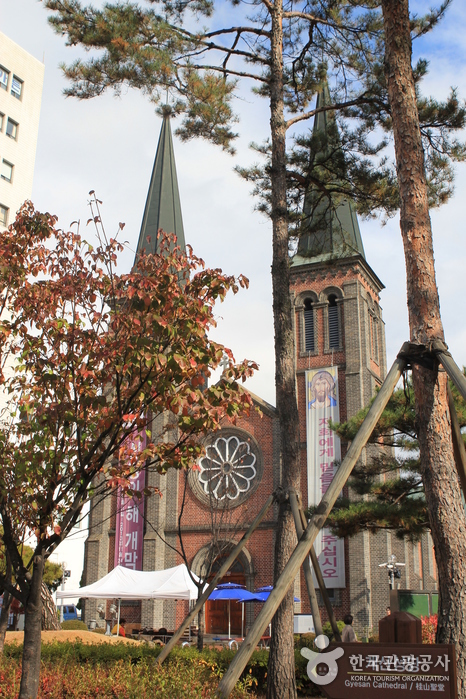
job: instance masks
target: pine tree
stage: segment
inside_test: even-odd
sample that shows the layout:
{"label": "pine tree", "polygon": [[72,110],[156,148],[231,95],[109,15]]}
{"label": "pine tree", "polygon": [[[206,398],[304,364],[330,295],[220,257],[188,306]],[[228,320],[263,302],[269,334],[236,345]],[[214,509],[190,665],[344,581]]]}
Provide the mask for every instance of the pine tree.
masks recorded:
{"label": "pine tree", "polygon": [[[395,391],[369,441],[378,447],[376,456],[371,456],[365,464],[361,462],[356,465],[348,482],[351,492],[351,498],[339,498],[327,521],[331,529],[340,537],[352,536],[363,530],[374,532],[383,529],[391,530],[400,538],[418,539],[423,533],[430,530],[430,526],[420,463],[414,395],[412,380],[407,380],[403,387]],[[369,405],[347,422],[333,426],[343,442],[349,442],[354,438],[368,411]],[[451,385],[460,426],[466,426],[466,404],[455,387]]]}
{"label": "pine tree", "polygon": [[[256,182],[261,195],[259,206],[272,217],[272,277],[276,372],[276,390],[284,496],[279,507],[275,557],[275,578],[280,574],[295,543],[294,525],[285,492],[291,487],[300,488],[299,438],[294,368],[294,346],[289,274],[289,221],[298,234],[302,223],[299,204],[309,185],[320,191],[330,207],[337,207],[342,197],[357,194],[359,211],[368,214],[379,207],[390,216],[402,200],[395,179],[394,165],[384,158],[385,139],[373,144],[372,134],[377,125],[389,133],[393,122],[384,69],[383,18],[378,0],[343,1],[255,0],[251,3],[233,2],[231,6],[211,0],[160,1],[149,0],[143,5],[108,3],[99,10],[75,0],[42,0],[53,14],[50,20],[56,31],[67,37],[67,43],[92,49],[92,57],[63,68],[71,83],[65,93],[86,100],[112,88],[118,94],[124,85],[141,89],[158,105],[169,91],[173,99],[173,111],[184,116],[177,132],[182,138],[203,137],[231,152],[234,144],[232,97],[239,81],[248,81],[269,104],[270,140],[258,148],[268,156],[266,165],[244,174]],[[451,190],[451,159],[465,159],[465,148],[449,136],[465,124],[465,112],[453,91],[445,105],[419,97],[419,118],[426,151],[427,185],[431,203],[446,201]],[[293,599],[291,589],[274,618],[269,666],[268,699],[296,699],[292,627]],[[299,126],[316,115],[311,99],[327,80],[332,84],[331,101],[323,108],[347,120],[342,148],[329,148],[327,162],[310,161],[306,142],[298,134]],[[436,11],[411,19],[410,31],[418,37],[433,29],[448,5],[448,0]],[[418,82],[426,71],[426,63],[416,65],[413,78]],[[285,136],[296,131],[289,153]],[[227,6],[231,22],[223,23]]]}

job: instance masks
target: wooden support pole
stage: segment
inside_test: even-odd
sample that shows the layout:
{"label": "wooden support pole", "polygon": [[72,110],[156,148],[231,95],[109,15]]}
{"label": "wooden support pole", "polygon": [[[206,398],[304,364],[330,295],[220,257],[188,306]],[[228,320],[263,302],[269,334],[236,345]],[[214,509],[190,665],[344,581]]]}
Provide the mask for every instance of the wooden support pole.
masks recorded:
{"label": "wooden support pole", "polygon": [[440,362],[464,399],[466,401],[466,378],[463,373],[456,364],[445,346],[445,351],[439,350],[434,344],[434,351]]}
{"label": "wooden support pole", "polygon": [[292,583],[317,536],[346,482],[366,443],[373,431],[392,394],[394,389],[406,366],[406,360],[398,356],[394,363],[348,451],[346,456],[323,497],[308,525],[258,616],[220,683],[216,694],[223,699],[228,698],[267,626],[273,617],[288,589]]}
{"label": "wooden support pole", "polygon": [[197,615],[216,586],[218,582],[222,579],[261,522],[264,518],[275,499],[275,495],[271,494],[249,528],[227,558],[218,571],[211,582],[198,599],[196,604],[169,641],[164,647],[155,662],[161,664],[169,654],[186,629]]}
{"label": "wooden support pole", "polygon": [[[312,563],[318,584],[334,635],[336,641],[341,643],[341,637],[337,622],[335,617],[334,612],[326,587],[314,547],[313,545],[310,550],[311,563]],[[307,520],[301,507],[300,509],[300,513],[303,523],[304,529],[307,525]]]}
{"label": "wooden support pole", "polygon": [[455,408],[453,395],[449,386],[447,387],[451,421],[452,437],[455,461],[464,498],[466,499],[466,453],[462,437],[459,423]]}
{"label": "wooden support pole", "polygon": [[[315,633],[317,637],[323,633],[322,623],[317,598],[310,565],[309,558],[305,557],[303,564],[303,567],[306,585],[310,603],[311,611],[313,618]],[[304,531],[301,519],[297,496],[295,489],[290,489],[289,494],[289,499],[293,516],[294,518],[298,540],[300,539]]]}

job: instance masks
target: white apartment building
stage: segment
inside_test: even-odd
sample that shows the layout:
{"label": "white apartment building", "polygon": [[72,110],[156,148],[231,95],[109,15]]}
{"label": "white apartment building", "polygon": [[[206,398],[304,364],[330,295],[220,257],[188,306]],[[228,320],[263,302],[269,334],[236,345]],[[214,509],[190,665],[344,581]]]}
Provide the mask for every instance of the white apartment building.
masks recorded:
{"label": "white apartment building", "polygon": [[0,32],[0,229],[12,223],[18,210],[24,201],[31,198],[44,74],[44,64],[32,56],[26,51]]}

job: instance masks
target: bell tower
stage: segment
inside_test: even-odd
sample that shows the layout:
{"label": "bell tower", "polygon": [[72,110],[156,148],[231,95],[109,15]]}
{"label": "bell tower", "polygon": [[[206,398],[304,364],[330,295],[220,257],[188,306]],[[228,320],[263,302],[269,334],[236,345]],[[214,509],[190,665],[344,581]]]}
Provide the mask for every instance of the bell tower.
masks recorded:
{"label": "bell tower", "polygon": [[[370,401],[386,374],[385,330],[378,298],[384,286],[366,260],[356,212],[350,200],[342,200],[337,207],[331,207],[312,190],[306,196],[304,207],[306,222],[296,253],[291,262],[291,283],[295,312],[296,376],[299,408],[303,499],[305,506],[318,503],[328,486],[341,458],[339,439],[327,426],[328,420],[343,422],[353,416]],[[362,533],[348,540],[336,540],[328,530],[324,530],[321,539],[316,542],[316,552],[339,619],[351,610],[357,628],[370,627],[378,621],[388,602],[385,588],[381,583],[378,566],[384,555],[391,552],[391,535]],[[337,127],[329,112],[321,112],[316,115],[313,129],[314,141],[324,143],[329,130]],[[326,103],[327,91],[326,87],[318,96],[317,107]],[[371,446],[360,457],[366,459]],[[382,588],[379,599],[375,590]]]}

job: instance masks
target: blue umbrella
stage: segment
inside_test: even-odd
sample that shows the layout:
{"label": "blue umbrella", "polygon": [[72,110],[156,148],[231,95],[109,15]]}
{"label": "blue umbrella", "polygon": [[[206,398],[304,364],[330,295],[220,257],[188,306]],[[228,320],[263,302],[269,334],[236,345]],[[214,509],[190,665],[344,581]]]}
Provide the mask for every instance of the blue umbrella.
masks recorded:
{"label": "blue umbrella", "polygon": [[[229,603],[228,608],[228,637],[231,638],[231,600],[236,600],[242,602],[255,599],[255,595],[244,588],[245,587],[234,583],[223,583],[225,584],[218,585],[211,594],[208,599],[213,601],[218,600],[228,600]],[[243,630],[243,619],[242,621],[242,632]]]}
{"label": "blue umbrella", "polygon": [[[257,589],[254,593],[255,597],[255,601],[261,602],[265,602],[269,597],[270,593],[273,589],[273,585],[267,585],[269,586],[264,586]],[[294,602],[300,602],[300,598],[294,597]]]}

